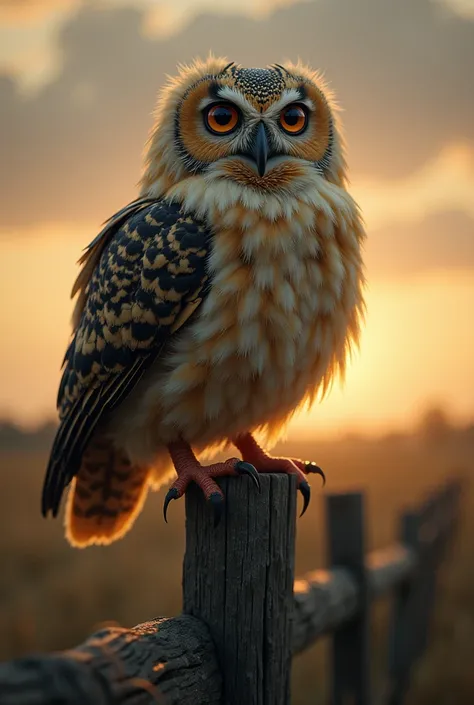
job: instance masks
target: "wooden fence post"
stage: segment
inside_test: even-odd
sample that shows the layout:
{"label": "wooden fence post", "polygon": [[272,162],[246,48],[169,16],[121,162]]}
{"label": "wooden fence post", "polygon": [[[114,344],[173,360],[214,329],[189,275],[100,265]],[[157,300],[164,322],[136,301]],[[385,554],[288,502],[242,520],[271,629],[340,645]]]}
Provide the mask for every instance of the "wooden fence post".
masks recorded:
{"label": "wooden fence post", "polygon": [[[401,584],[395,589],[392,622],[389,646],[389,690],[388,701],[389,705],[401,705],[405,696],[409,682],[412,663],[415,656],[419,627],[420,591],[418,582],[421,567],[418,561],[414,575],[410,577],[409,581]],[[402,516],[400,530],[400,542],[414,551],[419,559],[419,552],[420,514],[415,512],[407,512]]]}
{"label": "wooden fence post", "polygon": [[418,578],[421,582],[420,589],[421,593],[420,597],[419,626],[418,639],[416,647],[415,659],[419,658],[426,649],[433,610],[438,570],[441,561],[443,550],[442,542],[444,537],[442,529],[444,519],[443,514],[443,504],[448,490],[446,488],[442,493],[438,493],[432,497],[422,509],[420,533],[420,574]]}
{"label": "wooden fence post", "polygon": [[421,576],[423,595],[420,599],[422,604],[421,617],[422,621],[416,658],[420,657],[428,646],[429,633],[434,605],[436,588],[439,569],[447,547],[449,538],[459,510],[455,513],[457,491],[455,482],[452,482],[446,486],[442,492],[438,492],[431,497],[422,509],[421,518],[420,555]]}
{"label": "wooden fence post", "polygon": [[442,492],[438,492],[427,500],[418,512],[408,512],[403,515],[400,537],[401,542],[417,554],[417,569],[408,582],[400,584],[395,591],[390,643],[389,676],[390,680],[389,705],[401,705],[408,690],[413,667],[428,645],[429,630],[434,603],[438,568],[443,557],[457,517],[458,507],[459,486],[451,482]]}
{"label": "wooden fence post", "polygon": [[291,642],[294,604],[293,596],[296,500],[296,477],[282,474],[260,474],[261,494],[247,477],[219,479],[219,484],[226,497],[225,510],[219,525],[214,529],[211,508],[205,504],[201,491],[191,486],[186,495],[186,549],[183,571],[183,611],[205,621],[214,642],[223,680],[223,704],[228,705],[290,705]]}
{"label": "wooden fence post", "polygon": [[369,599],[366,575],[365,558],[364,503],[363,495],[359,493],[329,495],[327,502],[327,528],[330,566],[347,568],[353,575],[360,589],[359,608],[357,614],[346,624],[335,631],[332,641],[332,705],[370,705],[371,699],[369,641]]}

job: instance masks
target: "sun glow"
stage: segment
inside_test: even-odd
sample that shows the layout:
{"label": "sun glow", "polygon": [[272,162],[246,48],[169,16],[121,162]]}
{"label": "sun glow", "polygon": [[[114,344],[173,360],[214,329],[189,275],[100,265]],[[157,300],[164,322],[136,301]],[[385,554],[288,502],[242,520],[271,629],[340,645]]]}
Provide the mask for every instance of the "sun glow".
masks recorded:
{"label": "sun glow", "polygon": [[[474,278],[471,271],[452,273],[440,270],[407,281],[381,280],[369,273],[370,283],[367,294],[368,314],[360,352],[354,356],[343,388],[336,384],[326,399],[312,410],[295,417],[290,429],[292,434],[304,432],[331,435],[350,429],[368,432],[385,430],[393,425],[408,426],[428,400],[441,400],[447,403],[460,418],[472,415],[474,328],[471,321],[474,308]],[[29,424],[39,421],[46,415],[53,415],[61,362],[70,333],[69,321],[72,309],[69,292],[77,270],[75,264],[82,248],[94,235],[94,228],[45,227],[28,237],[3,239],[1,264],[2,330],[9,333],[1,337],[0,364],[3,371],[0,404],[0,411]]]}

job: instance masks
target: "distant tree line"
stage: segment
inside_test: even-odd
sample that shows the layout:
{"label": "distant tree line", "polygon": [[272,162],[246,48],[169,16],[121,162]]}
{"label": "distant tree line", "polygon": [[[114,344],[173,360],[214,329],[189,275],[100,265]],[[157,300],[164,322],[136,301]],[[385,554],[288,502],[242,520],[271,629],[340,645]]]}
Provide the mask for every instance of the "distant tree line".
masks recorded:
{"label": "distant tree line", "polygon": [[57,425],[54,421],[50,420],[43,423],[33,429],[24,428],[9,419],[4,419],[0,421],[0,451],[17,450],[25,449],[32,450],[41,450],[49,448],[51,444]]}
{"label": "distant tree line", "polygon": [[[394,429],[394,433],[398,438],[407,435],[416,436],[429,443],[440,443],[452,440],[462,440],[474,442],[474,419],[466,424],[455,423],[447,411],[440,406],[433,406],[428,408],[421,414],[418,422],[415,426],[412,434],[403,434]],[[10,419],[0,419],[0,452],[11,450],[48,450],[51,444],[58,424],[53,420],[46,421],[32,429],[22,427]]]}

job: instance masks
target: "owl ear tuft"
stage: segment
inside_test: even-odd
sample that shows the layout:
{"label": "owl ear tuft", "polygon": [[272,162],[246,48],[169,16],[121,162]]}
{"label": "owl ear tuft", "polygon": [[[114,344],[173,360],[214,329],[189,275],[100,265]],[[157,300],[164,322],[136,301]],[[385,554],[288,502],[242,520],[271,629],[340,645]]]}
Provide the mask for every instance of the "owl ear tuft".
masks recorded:
{"label": "owl ear tuft", "polygon": [[287,69],[284,66],[277,63],[273,63],[275,64],[272,64],[272,68],[280,69],[282,71],[288,76],[293,78],[293,74]]}
{"label": "owl ear tuft", "polygon": [[234,66],[235,66],[235,61],[232,61],[225,66],[219,74],[219,76],[223,75],[229,72],[230,69]]}

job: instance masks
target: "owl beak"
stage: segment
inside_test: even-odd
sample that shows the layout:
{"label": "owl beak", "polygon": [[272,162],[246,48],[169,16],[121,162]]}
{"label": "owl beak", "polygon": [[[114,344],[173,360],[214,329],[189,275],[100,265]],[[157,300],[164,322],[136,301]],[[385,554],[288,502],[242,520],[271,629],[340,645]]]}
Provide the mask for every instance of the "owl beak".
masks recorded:
{"label": "owl beak", "polygon": [[257,166],[258,173],[260,177],[265,175],[269,149],[267,136],[263,121],[260,122],[254,140],[251,150],[251,154]]}

